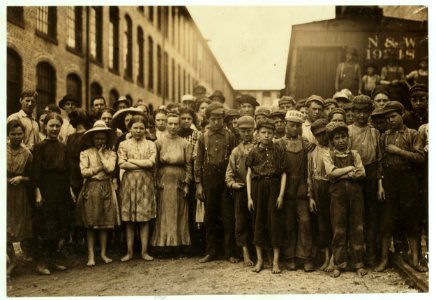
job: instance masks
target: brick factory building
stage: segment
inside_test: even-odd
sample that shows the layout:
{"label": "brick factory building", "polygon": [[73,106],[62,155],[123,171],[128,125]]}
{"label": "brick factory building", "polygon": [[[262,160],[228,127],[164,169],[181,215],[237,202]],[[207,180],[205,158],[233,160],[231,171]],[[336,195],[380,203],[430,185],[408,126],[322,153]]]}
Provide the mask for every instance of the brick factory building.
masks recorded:
{"label": "brick factory building", "polygon": [[103,6],[83,7],[76,6],[46,7],[7,7],[7,115],[19,110],[19,95],[24,88],[36,88],[39,94],[37,111],[50,103],[57,103],[67,93],[75,95],[80,101],[82,107],[89,107],[92,96],[102,94],[110,106],[121,94],[130,97],[135,104],[140,99],[155,106],[172,102],[179,102],[183,94],[193,93],[193,85],[200,84],[205,86],[209,95],[215,90],[221,90],[226,98],[226,104],[233,107],[233,89],[196,25],[186,7],[176,6],[146,6],[132,7]]}

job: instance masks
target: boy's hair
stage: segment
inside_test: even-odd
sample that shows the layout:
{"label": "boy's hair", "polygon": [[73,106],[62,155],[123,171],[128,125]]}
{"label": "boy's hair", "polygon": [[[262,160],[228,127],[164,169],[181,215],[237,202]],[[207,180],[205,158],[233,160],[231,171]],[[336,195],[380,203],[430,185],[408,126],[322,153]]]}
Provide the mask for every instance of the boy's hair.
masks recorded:
{"label": "boy's hair", "polygon": [[24,134],[25,132],[25,128],[21,121],[17,119],[11,119],[7,124],[7,134],[8,136],[11,130],[12,132],[12,129],[20,127],[23,131]]}
{"label": "boy's hair", "polygon": [[369,112],[372,112],[374,108],[374,106],[373,102],[369,96],[365,95],[357,95],[359,96],[355,96],[352,101],[352,107],[353,111],[355,108],[363,109]]}
{"label": "boy's hair", "polygon": [[333,117],[334,114],[342,114],[344,118],[345,121],[346,115],[345,110],[341,108],[335,108],[331,110],[327,117],[328,121],[330,122]]}
{"label": "boy's hair", "polygon": [[20,95],[20,100],[25,98],[27,97],[31,97],[35,99],[35,101],[38,97],[38,94],[36,90],[31,89],[27,89],[23,91]]}
{"label": "boy's hair", "polygon": [[97,95],[93,97],[91,103],[92,107],[94,104],[95,100],[99,99],[103,99],[106,104],[106,101],[104,97],[105,96],[99,95]]}
{"label": "boy's hair", "polygon": [[92,118],[88,115],[84,109],[78,108],[68,114],[69,120],[70,120],[70,124],[75,128],[80,124],[81,124],[87,129],[91,127],[92,127]]}

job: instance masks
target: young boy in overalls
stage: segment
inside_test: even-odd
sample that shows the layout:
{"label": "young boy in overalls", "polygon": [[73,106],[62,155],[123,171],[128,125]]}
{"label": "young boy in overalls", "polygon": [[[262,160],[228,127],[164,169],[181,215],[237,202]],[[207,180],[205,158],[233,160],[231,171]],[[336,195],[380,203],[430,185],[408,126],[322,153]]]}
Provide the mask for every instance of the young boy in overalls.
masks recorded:
{"label": "young boy in overalls", "polygon": [[374,267],[376,256],[377,244],[377,230],[380,219],[380,201],[384,192],[382,184],[382,172],[381,159],[382,155],[380,145],[380,134],[377,129],[371,127],[368,123],[370,115],[373,109],[373,103],[370,97],[363,95],[359,95],[353,98],[352,107],[353,117],[354,123],[348,126],[349,131],[350,149],[358,151],[365,169],[366,178],[363,181],[363,195],[365,206],[365,227],[366,261],[370,267]]}
{"label": "young boy in overalls", "polygon": [[224,244],[226,259],[233,263],[239,262],[235,256],[234,217],[234,208],[232,199],[226,191],[225,174],[228,161],[231,152],[235,146],[235,138],[233,134],[224,128],[224,109],[222,104],[218,102],[212,102],[206,109],[206,114],[210,127],[198,140],[197,145],[197,150],[194,167],[194,174],[196,185],[196,195],[197,199],[203,200],[205,204],[205,212],[204,221],[206,233],[207,254],[199,262],[204,263],[217,259],[218,251],[221,242],[219,238],[219,231],[221,224],[224,229]]}
{"label": "young boy in overalls", "polygon": [[284,244],[284,229],[285,231],[283,204],[286,184],[286,179],[285,150],[278,145],[272,142],[275,128],[274,121],[267,119],[257,125],[259,143],[251,150],[246,159],[247,173],[247,188],[248,204],[249,210],[253,212],[254,234],[253,242],[256,247],[257,262],[252,271],[258,273],[263,269],[264,262],[263,257],[263,249],[267,247],[273,247],[273,262],[272,273],[275,274],[281,273],[279,262],[280,253],[280,249]]}
{"label": "young boy in overalls", "polygon": [[356,150],[349,150],[349,141],[348,128],[345,123],[337,122],[339,123],[329,123],[327,126],[328,135],[333,147],[328,155],[324,157],[324,164],[327,176],[329,177],[331,184],[329,188],[331,203],[330,207],[333,236],[331,245],[333,254],[334,270],[332,276],[337,278],[346,267],[348,263],[347,256],[349,256],[352,264],[360,278],[366,275],[367,271],[364,267],[363,261],[364,251],[364,234],[363,230],[364,214],[364,205],[362,193],[362,185],[361,181],[365,176],[365,171],[360,156]]}
{"label": "young boy in overalls", "polygon": [[291,270],[296,270],[297,266],[296,261],[296,257],[304,261],[304,269],[307,273],[313,271],[313,265],[311,260],[312,248],[312,240],[311,223],[307,193],[307,154],[305,151],[306,146],[309,142],[301,136],[302,131],[303,115],[300,111],[291,110],[286,113],[285,120],[285,124],[286,136],[275,142],[285,149],[287,178],[286,189],[286,199],[284,203],[285,219],[286,228],[285,233],[285,245],[284,250],[286,255],[290,260],[288,267]]}
{"label": "young boy in overalls", "polygon": [[383,183],[385,190],[385,199],[382,206],[381,239],[382,252],[380,264],[376,267],[375,271],[382,271],[386,268],[388,261],[388,255],[391,238],[395,229],[405,232],[407,236],[411,253],[411,266],[419,272],[423,272],[427,271],[427,267],[419,265],[419,249],[420,235],[419,224],[420,220],[419,205],[419,190],[416,172],[414,168],[415,164],[423,164],[425,159],[423,142],[419,136],[417,131],[406,127],[403,123],[404,106],[399,101],[391,101],[384,106],[384,113],[389,124],[389,128],[382,139],[382,147],[384,154],[382,162],[383,164]]}
{"label": "young boy in overalls", "polygon": [[308,154],[308,188],[309,208],[312,213],[316,213],[318,229],[317,243],[319,248],[324,250],[324,261],[320,269],[323,271],[334,271],[328,268],[331,257],[331,246],[332,231],[330,219],[330,214],[329,179],[325,171],[324,162],[323,163],[324,157],[329,155],[329,141],[326,129],[328,123],[328,119],[319,119],[311,124],[311,130],[318,143],[313,151]]}
{"label": "young boy in overalls", "polygon": [[238,121],[238,128],[240,137],[243,141],[235,148],[234,148],[230,156],[226,172],[226,184],[232,190],[235,208],[235,229],[236,243],[238,247],[242,247],[244,263],[245,266],[253,266],[248,247],[252,239],[252,219],[251,214],[248,209],[248,203],[246,185],[246,166],[245,164],[247,155],[254,148],[253,135],[255,126],[255,122],[253,117],[247,115],[239,118]]}

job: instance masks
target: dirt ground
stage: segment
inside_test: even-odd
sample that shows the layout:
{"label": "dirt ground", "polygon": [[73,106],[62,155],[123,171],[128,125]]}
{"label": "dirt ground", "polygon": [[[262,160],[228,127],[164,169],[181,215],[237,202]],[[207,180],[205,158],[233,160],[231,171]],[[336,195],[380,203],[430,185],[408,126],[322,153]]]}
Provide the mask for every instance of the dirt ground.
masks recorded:
{"label": "dirt ground", "polygon": [[76,258],[67,271],[55,272],[49,276],[37,275],[33,270],[33,264],[21,262],[12,277],[7,280],[7,296],[117,296],[126,295],[147,296],[176,295],[271,294],[316,294],[347,293],[414,293],[418,291],[407,286],[404,279],[392,269],[382,273],[371,272],[363,278],[358,278],[354,272],[347,272],[335,279],[320,271],[306,273],[302,270],[292,271],[283,270],[282,274],[272,275],[269,267],[258,274],[252,273],[251,268],[243,267],[242,263],[234,264],[221,260],[203,264],[198,263],[198,258],[168,259],[156,259],[151,262],[142,261],[137,257],[127,263],[121,263],[118,256],[113,256],[114,262],[104,265],[98,260],[96,266],[91,268],[85,266],[86,261],[84,256]]}

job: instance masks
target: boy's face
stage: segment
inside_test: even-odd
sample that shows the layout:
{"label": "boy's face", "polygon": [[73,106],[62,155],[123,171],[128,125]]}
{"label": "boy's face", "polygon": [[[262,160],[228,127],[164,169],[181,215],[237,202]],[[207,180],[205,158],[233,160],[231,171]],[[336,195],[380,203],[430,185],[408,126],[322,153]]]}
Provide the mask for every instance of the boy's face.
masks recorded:
{"label": "boy's face", "polygon": [[252,141],[254,132],[254,128],[253,127],[251,128],[239,128],[238,131],[241,138],[243,142],[248,142]]}
{"label": "boy's face", "polygon": [[264,145],[267,145],[271,143],[274,135],[274,130],[269,128],[261,127],[258,132],[259,141]]}
{"label": "boy's face", "polygon": [[332,140],[334,148],[340,151],[344,151],[347,149],[348,145],[348,135],[347,133],[343,131],[339,131],[333,135],[333,139]]}
{"label": "boy's face", "polygon": [[255,115],[255,120],[256,124],[258,124],[267,120],[267,117],[264,115],[257,115],[256,117]]}
{"label": "boy's face", "polygon": [[334,113],[331,118],[330,122],[335,122],[335,123],[339,122],[343,122],[345,123],[344,115],[341,113]]}
{"label": "boy's face", "polygon": [[375,71],[375,69],[374,68],[370,66],[370,67],[367,68],[367,74],[369,75],[373,75]]}
{"label": "boy's face", "polygon": [[276,133],[281,134],[283,134],[285,131],[285,124],[283,120],[284,119],[278,118],[274,118],[273,121],[274,119],[275,126],[276,130],[275,128]]}
{"label": "boy's face", "polygon": [[243,117],[244,115],[253,116],[254,114],[254,106],[248,103],[242,103],[240,106],[240,113]]}
{"label": "boy's face", "polygon": [[418,113],[423,113],[427,112],[428,108],[428,98],[426,93],[422,92],[423,93],[419,92],[418,93],[414,93],[410,98],[410,100],[413,110]]}
{"label": "boy's face", "polygon": [[373,125],[380,133],[384,133],[386,131],[387,127],[387,121],[385,117],[383,116],[379,117],[373,117],[372,116],[371,121]]}
{"label": "boy's face", "polygon": [[317,140],[320,145],[325,147],[328,146],[328,136],[326,131],[319,133],[315,135],[316,140]]}
{"label": "boy's face", "polygon": [[357,107],[352,110],[353,118],[354,121],[357,125],[364,126],[368,123],[368,119],[370,115],[370,113],[369,109],[365,108],[359,108]]}
{"label": "boy's face", "polygon": [[324,113],[327,117],[331,111],[338,106],[333,103],[331,104],[330,104],[324,107]]}
{"label": "boy's face", "polygon": [[286,111],[294,109],[294,105],[291,103],[287,103],[279,105],[279,108]]}
{"label": "boy's face", "polygon": [[315,101],[311,101],[313,102],[310,102],[308,107],[307,110],[307,116],[310,122],[314,122],[316,120],[320,118],[323,111],[323,106],[319,103]]}
{"label": "boy's face", "polygon": [[300,123],[290,121],[286,121],[286,135],[287,137],[296,138],[297,136],[302,134],[302,124]]}
{"label": "boy's face", "polygon": [[208,120],[209,122],[209,126],[210,130],[215,131],[222,129],[224,124],[224,117],[220,115],[211,115]]}
{"label": "boy's face", "polygon": [[374,102],[375,108],[383,108],[390,100],[388,96],[382,93],[378,93],[374,98]]}
{"label": "boy's face", "polygon": [[346,113],[346,124],[348,125],[353,124],[354,120],[353,115],[353,113],[351,109],[349,110],[347,110]]}
{"label": "boy's face", "polygon": [[162,113],[158,113],[157,115],[156,113],[155,120],[156,128],[161,131],[164,131],[166,129],[167,123],[167,115],[166,115]]}
{"label": "boy's face", "polygon": [[391,112],[386,115],[386,119],[390,129],[398,129],[403,125],[403,121],[402,117],[400,113],[393,111],[395,112]]}

